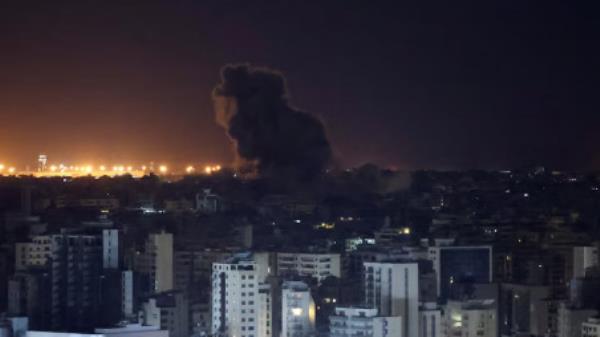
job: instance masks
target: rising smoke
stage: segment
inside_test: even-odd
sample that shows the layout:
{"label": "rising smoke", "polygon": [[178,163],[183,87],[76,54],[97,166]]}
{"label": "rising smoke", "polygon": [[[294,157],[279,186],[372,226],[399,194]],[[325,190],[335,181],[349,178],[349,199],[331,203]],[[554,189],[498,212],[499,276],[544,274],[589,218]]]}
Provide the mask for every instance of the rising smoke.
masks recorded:
{"label": "rising smoke", "polygon": [[276,71],[244,65],[227,65],[222,69],[220,82],[213,91],[217,122],[225,128],[235,147],[238,166],[250,167],[262,177],[304,180],[309,180],[321,174],[332,161],[332,151],[322,122],[312,114],[295,109],[289,105],[286,84],[283,75]]}

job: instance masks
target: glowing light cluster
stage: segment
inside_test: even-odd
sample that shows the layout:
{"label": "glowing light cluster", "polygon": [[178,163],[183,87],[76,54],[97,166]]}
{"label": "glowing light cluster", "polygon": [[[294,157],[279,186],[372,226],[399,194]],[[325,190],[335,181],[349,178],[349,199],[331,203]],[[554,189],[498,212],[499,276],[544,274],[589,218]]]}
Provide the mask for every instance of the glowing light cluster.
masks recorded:
{"label": "glowing light cluster", "polygon": [[89,163],[74,165],[62,163],[51,163],[47,165],[45,161],[43,166],[39,166],[36,170],[18,170],[14,167],[0,163],[0,175],[29,175],[38,177],[61,176],[70,176],[74,177],[81,176],[93,176],[97,177],[106,176],[130,175],[136,177],[140,177],[152,173],[161,175],[196,174],[211,174],[221,170],[221,165],[206,165],[203,170],[196,171],[195,166],[191,165],[185,166],[180,169],[176,168],[172,170],[165,162],[154,167],[154,164],[137,166],[133,165],[118,164],[109,165],[103,164],[98,166]]}
{"label": "glowing light cluster", "polygon": [[16,171],[15,167],[6,165],[4,164],[0,164],[0,175],[14,175]]}
{"label": "glowing light cluster", "polygon": [[204,171],[207,174],[211,174],[215,172],[217,172],[221,170],[221,166],[219,165],[216,165],[212,166],[205,166]]}

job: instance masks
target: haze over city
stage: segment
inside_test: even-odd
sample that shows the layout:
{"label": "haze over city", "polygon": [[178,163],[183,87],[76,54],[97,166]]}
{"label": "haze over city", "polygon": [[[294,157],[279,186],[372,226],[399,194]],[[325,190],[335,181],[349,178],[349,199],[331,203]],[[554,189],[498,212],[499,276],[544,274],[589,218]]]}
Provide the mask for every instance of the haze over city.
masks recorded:
{"label": "haze over city", "polygon": [[211,92],[219,79],[221,68],[230,63],[248,63],[281,71],[287,79],[292,105],[323,119],[335,156],[345,168],[370,162],[400,169],[431,168],[500,168],[545,165],[559,168],[598,169],[598,105],[594,95],[599,87],[595,78],[600,60],[596,38],[599,29],[590,9],[583,3],[546,2],[543,6],[527,2],[515,7],[508,3],[430,4],[403,4],[388,1],[366,6],[363,1],[275,3],[203,2],[183,1],[176,4],[161,2],[149,4],[88,1],[57,1],[29,4],[14,2],[1,4],[0,59],[0,158],[20,166],[33,165],[39,153],[67,163],[169,162],[185,166],[189,161],[230,164],[234,161],[228,137],[215,121]]}

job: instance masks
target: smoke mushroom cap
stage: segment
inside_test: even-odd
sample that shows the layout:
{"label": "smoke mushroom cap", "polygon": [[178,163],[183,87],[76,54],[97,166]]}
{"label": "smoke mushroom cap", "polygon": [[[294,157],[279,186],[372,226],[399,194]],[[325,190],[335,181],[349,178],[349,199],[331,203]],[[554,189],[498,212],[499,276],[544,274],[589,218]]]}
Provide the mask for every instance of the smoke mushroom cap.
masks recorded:
{"label": "smoke mushroom cap", "polygon": [[238,165],[252,168],[261,177],[301,180],[310,180],[322,174],[332,161],[332,150],[322,121],[313,115],[290,106],[285,79],[281,73],[265,68],[260,68],[243,65],[226,65],[221,71],[221,82],[215,87],[213,94],[217,123],[224,127],[234,146]]}

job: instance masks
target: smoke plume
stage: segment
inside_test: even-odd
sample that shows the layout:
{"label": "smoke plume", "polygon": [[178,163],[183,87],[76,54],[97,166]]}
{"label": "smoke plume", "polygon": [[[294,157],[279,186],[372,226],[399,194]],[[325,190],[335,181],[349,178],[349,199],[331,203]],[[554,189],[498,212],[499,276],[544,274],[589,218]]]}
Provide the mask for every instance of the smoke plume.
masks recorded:
{"label": "smoke plume", "polygon": [[227,65],[222,69],[220,82],[213,91],[217,122],[225,128],[234,145],[239,165],[253,168],[262,177],[308,180],[322,173],[332,161],[332,151],[322,122],[314,115],[290,107],[285,80],[282,74],[272,70],[244,65]]}

